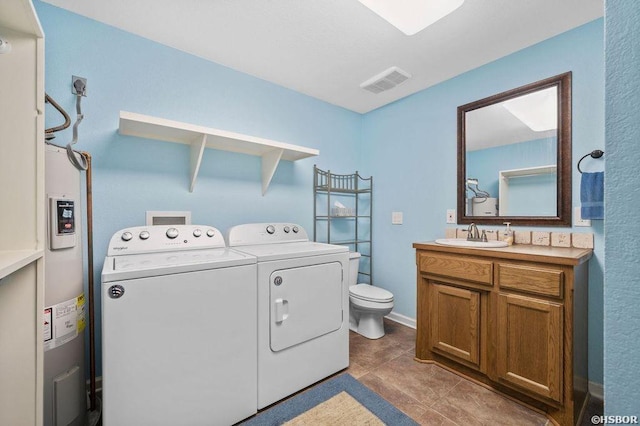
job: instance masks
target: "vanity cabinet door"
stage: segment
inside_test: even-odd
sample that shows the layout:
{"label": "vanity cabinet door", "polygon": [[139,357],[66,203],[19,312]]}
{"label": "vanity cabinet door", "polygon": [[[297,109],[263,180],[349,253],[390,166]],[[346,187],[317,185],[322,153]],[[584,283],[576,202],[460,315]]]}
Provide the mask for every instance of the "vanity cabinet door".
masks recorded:
{"label": "vanity cabinet door", "polygon": [[562,402],[563,352],[563,305],[549,301],[517,295],[500,293],[498,297],[497,341],[497,374],[500,382],[534,395],[538,395],[558,402]]}
{"label": "vanity cabinet door", "polygon": [[480,369],[480,329],[481,323],[480,292],[441,284],[436,284],[432,282],[430,286],[431,291],[430,298],[430,314],[431,338],[430,347],[434,351],[476,369]]}

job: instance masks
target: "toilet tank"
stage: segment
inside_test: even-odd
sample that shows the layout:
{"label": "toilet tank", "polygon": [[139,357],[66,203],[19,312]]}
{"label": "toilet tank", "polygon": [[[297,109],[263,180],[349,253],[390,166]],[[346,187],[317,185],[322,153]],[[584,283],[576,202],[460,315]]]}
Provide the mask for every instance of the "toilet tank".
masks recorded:
{"label": "toilet tank", "polygon": [[359,263],[361,255],[359,252],[350,252],[349,275],[349,286],[352,286],[358,284],[358,279]]}

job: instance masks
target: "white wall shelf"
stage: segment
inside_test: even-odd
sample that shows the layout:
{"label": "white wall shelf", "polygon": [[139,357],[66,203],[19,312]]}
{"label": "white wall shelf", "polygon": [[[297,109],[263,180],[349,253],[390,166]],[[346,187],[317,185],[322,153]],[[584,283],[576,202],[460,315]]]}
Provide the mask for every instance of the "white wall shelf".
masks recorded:
{"label": "white wall shelf", "polygon": [[204,149],[208,148],[262,157],[262,194],[265,194],[280,160],[293,161],[319,155],[319,150],[289,144],[247,135],[175,121],[120,110],[119,134],[191,145],[191,178],[189,191],[193,192],[197,176],[201,165]]}
{"label": "white wall shelf", "polygon": [[509,210],[509,183],[511,179],[526,177],[539,176],[553,174],[557,173],[557,167],[555,164],[549,165],[540,166],[499,171],[499,216],[506,216],[510,215]]}
{"label": "white wall shelf", "polygon": [[43,257],[44,250],[2,250],[0,253],[0,280],[27,265]]}

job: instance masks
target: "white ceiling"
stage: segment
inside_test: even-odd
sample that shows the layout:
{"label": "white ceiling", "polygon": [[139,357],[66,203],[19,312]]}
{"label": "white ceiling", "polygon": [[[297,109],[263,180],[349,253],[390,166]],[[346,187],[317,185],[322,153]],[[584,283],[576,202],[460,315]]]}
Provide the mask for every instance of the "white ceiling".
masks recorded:
{"label": "white ceiling", "polygon": [[[546,138],[557,137],[557,114],[557,101],[555,95],[552,99],[546,98],[532,97],[532,93],[514,98],[520,100],[520,106],[526,105],[527,114],[538,118],[542,114],[546,120],[551,120],[555,128],[547,130],[533,130],[519,117],[510,111],[506,106],[510,101],[503,101],[465,112],[465,147],[467,151],[473,151],[510,144]],[[556,92],[557,88],[553,87],[534,92],[534,94]],[[544,100],[552,101],[551,105],[545,104]]]}
{"label": "white ceiling", "polygon": [[[48,3],[308,95],[357,112],[364,113],[595,19],[603,15],[603,0],[468,0],[453,13],[413,36],[406,36],[356,0],[243,0],[42,0]],[[374,94],[360,88],[359,84],[392,66],[397,66],[413,75],[408,81],[386,92]]]}

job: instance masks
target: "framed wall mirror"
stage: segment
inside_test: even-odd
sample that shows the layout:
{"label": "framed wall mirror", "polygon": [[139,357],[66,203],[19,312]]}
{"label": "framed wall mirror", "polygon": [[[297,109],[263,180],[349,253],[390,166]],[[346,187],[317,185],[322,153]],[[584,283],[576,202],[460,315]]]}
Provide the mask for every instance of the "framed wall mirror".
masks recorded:
{"label": "framed wall mirror", "polygon": [[499,225],[508,221],[513,225],[554,226],[571,226],[572,195],[571,170],[571,72],[569,72],[475,101],[458,107],[457,219],[460,225],[469,223]]}

